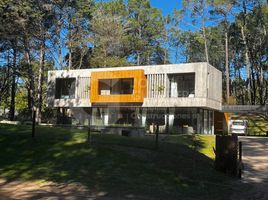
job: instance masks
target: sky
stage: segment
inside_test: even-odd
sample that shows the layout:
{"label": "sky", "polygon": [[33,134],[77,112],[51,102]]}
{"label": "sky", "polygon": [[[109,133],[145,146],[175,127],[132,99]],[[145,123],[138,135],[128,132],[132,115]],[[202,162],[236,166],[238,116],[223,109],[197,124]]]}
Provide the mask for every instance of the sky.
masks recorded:
{"label": "sky", "polygon": [[156,8],[160,9],[165,16],[172,13],[175,8],[179,9],[180,8],[182,7],[182,1],[180,0],[151,0],[151,3],[152,7],[156,7]]}
{"label": "sky", "polygon": [[[151,4],[152,7],[157,8],[161,10],[163,15],[166,16],[173,13],[174,9],[178,9],[182,8],[182,0],[150,0]],[[175,58],[175,52],[170,49],[169,55],[170,54],[169,58],[171,63],[176,63]],[[183,59],[185,58],[179,58],[180,62],[183,62]],[[185,28],[187,29],[186,26]]]}

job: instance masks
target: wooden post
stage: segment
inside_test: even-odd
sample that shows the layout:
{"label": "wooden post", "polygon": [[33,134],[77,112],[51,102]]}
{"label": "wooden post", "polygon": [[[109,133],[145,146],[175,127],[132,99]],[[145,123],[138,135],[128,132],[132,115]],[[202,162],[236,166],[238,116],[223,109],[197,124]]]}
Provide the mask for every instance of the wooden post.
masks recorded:
{"label": "wooden post", "polygon": [[160,124],[156,123],[156,136],[155,145],[155,149],[158,149],[159,143],[158,145],[159,142],[158,141],[159,137],[158,139],[159,135],[159,125]]}
{"label": "wooden post", "polygon": [[32,113],[33,111],[32,118],[32,138],[35,138],[35,132],[36,118],[36,111],[34,108],[33,110]]}
{"label": "wooden post", "polygon": [[91,146],[91,129],[89,125],[88,130],[88,141]]}
{"label": "wooden post", "polygon": [[238,168],[239,170],[238,162],[239,158],[238,157],[239,153],[238,152],[239,147],[238,146],[238,141],[237,136],[224,136],[216,135],[216,153],[215,164],[215,168],[220,171],[231,175],[237,177],[238,175]]}
{"label": "wooden post", "polygon": [[88,138],[87,139],[90,145],[91,145],[92,138],[91,137],[91,115],[92,109],[91,107],[89,113],[88,126]]}
{"label": "wooden post", "polygon": [[239,141],[239,163],[238,176],[241,180],[242,177],[242,143],[243,142]]}

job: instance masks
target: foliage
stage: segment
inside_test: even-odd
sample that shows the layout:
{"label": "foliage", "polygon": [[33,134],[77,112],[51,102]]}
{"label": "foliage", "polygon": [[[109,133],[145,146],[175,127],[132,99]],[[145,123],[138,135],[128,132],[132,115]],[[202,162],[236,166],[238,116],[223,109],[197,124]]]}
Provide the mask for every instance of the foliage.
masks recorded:
{"label": "foliage", "polygon": [[165,64],[173,62],[208,62],[223,72],[223,95],[226,102],[229,100],[228,96],[234,98],[232,103],[241,104],[267,104],[268,94],[268,38],[267,34],[268,20],[268,5],[266,1],[254,0],[230,0],[226,1],[220,0],[197,0],[183,1],[183,7],[166,16],[162,14],[160,10],[151,6],[150,0],[121,0],[101,1],[87,0],[67,1],[61,0],[55,1],[47,0],[43,1],[29,0],[2,0],[0,4],[0,59],[0,102],[10,109],[10,120],[14,119],[13,110],[21,111],[20,103],[16,103],[20,97],[14,98],[24,90],[29,114],[35,105],[45,115],[46,85],[46,77],[48,69],[77,69],[97,67],[111,67],[131,65],[142,65]]}

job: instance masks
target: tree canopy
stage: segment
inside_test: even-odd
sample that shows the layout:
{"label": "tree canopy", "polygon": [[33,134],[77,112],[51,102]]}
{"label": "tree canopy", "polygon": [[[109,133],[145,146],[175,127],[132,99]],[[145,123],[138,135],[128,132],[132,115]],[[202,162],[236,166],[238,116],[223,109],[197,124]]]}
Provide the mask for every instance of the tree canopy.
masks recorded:
{"label": "tree canopy", "polygon": [[[46,86],[46,75],[48,69],[77,69],[86,68],[160,64],[186,62],[208,62],[222,71],[224,84],[223,91],[224,103],[241,104],[267,104],[268,94],[268,38],[267,34],[268,22],[268,2],[263,0],[214,0],[210,1],[200,0],[183,1],[183,7],[166,16],[162,14],[161,10],[152,6],[150,0],[117,0],[105,1],[83,0],[47,0],[43,1],[31,0],[1,0],[0,5],[0,107],[9,109],[9,118],[13,121],[15,111],[30,113],[33,107],[37,107],[40,122],[42,113],[47,112],[45,108]],[[25,99],[25,103],[21,103],[19,99]]]}

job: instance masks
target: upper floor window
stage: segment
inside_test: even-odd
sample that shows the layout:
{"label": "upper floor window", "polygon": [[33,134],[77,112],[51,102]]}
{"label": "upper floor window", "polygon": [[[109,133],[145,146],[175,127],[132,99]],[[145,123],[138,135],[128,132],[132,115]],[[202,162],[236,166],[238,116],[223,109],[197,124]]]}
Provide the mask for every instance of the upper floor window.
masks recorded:
{"label": "upper floor window", "polygon": [[55,98],[58,99],[74,99],[75,97],[75,85],[76,79],[74,78],[57,78],[56,81],[56,89]]}
{"label": "upper floor window", "polygon": [[170,75],[170,97],[194,97],[195,93],[195,73],[186,73],[184,74],[174,74]]}
{"label": "upper floor window", "polygon": [[134,82],[134,78],[117,78],[115,79],[99,79],[99,84],[98,82],[99,88],[99,95],[116,95],[129,94],[133,94]]}

